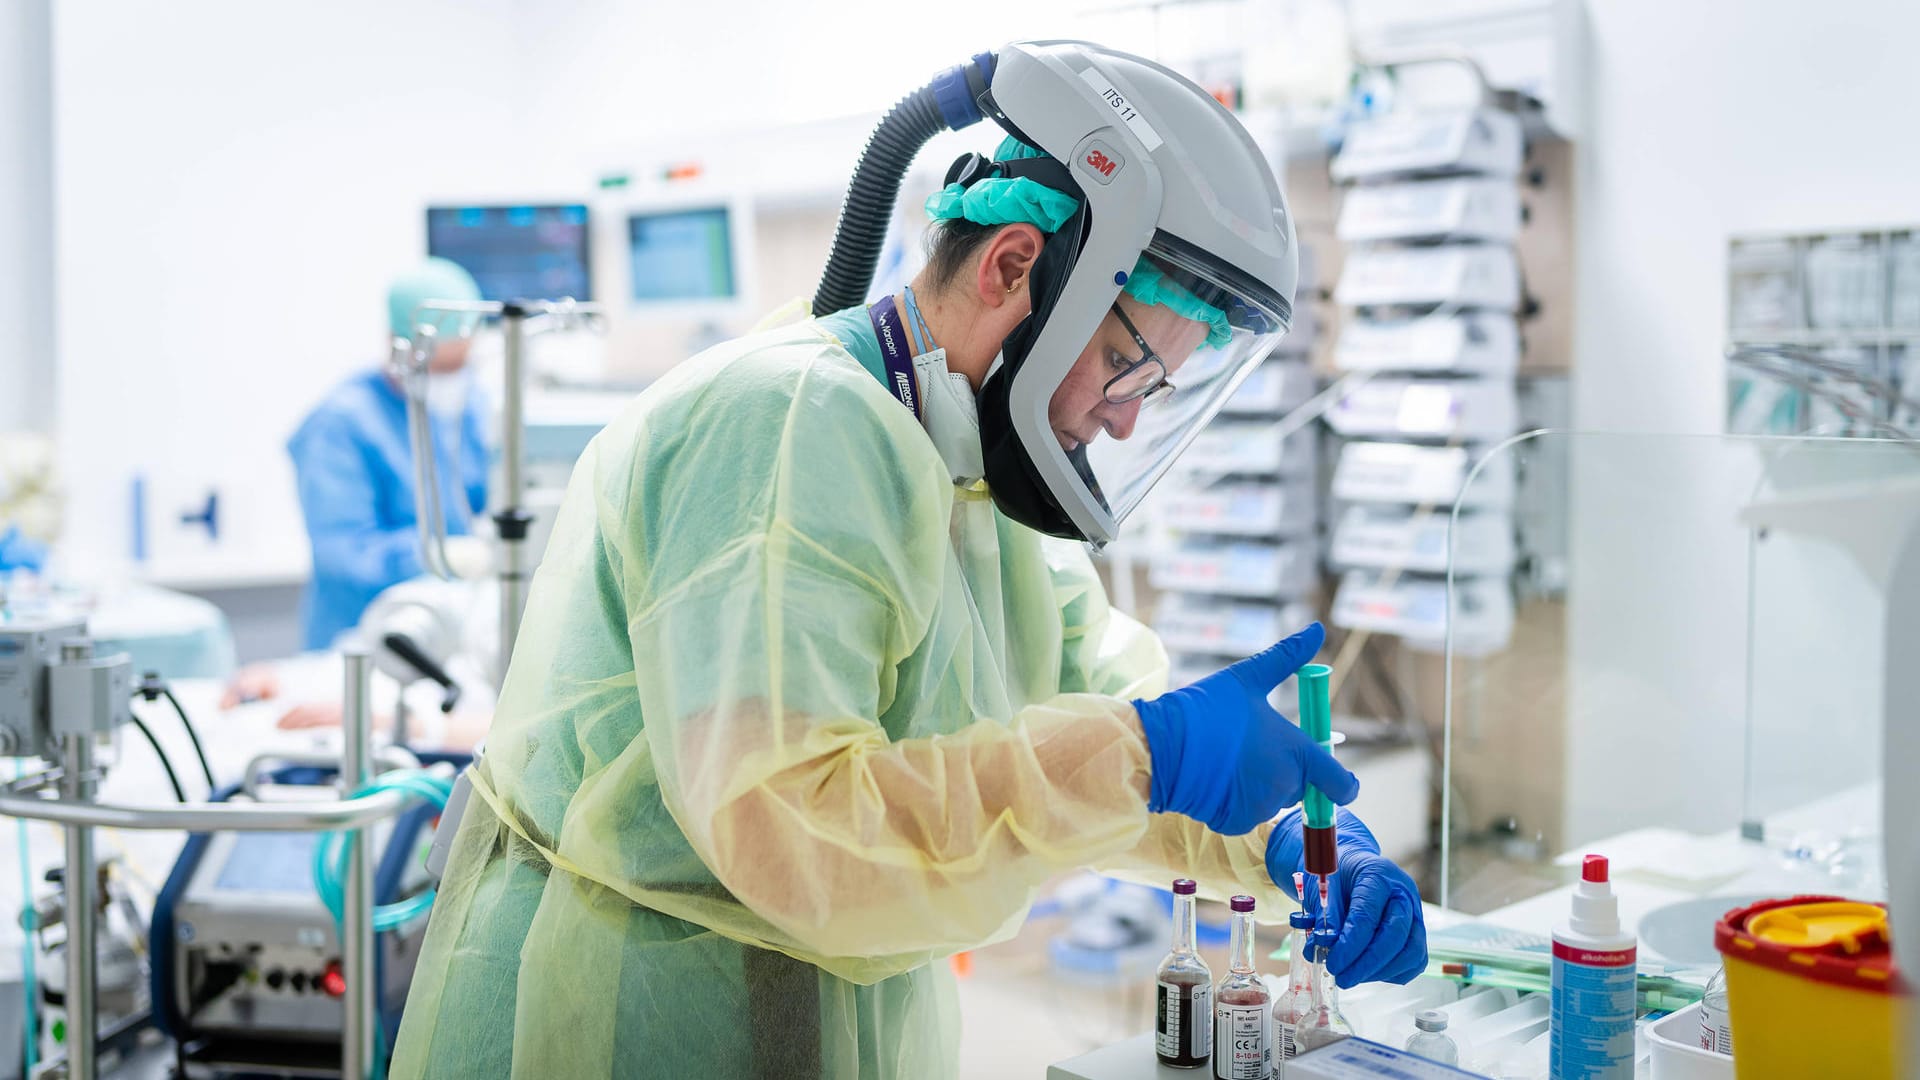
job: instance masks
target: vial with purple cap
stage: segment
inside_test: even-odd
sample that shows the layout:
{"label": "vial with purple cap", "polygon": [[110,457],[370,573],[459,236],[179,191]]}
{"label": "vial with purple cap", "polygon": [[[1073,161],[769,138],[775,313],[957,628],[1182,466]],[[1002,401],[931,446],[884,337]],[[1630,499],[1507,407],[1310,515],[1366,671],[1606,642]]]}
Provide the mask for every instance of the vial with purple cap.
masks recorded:
{"label": "vial with purple cap", "polygon": [[1237,895],[1230,900],[1232,922],[1229,969],[1216,986],[1215,998],[1214,1074],[1217,1080],[1268,1080],[1273,1071],[1273,1021],[1269,991],[1255,969],[1254,898]]}
{"label": "vial with purple cap", "polygon": [[1156,1055],[1160,1063],[1175,1068],[1200,1068],[1209,1062],[1212,1049],[1212,981],[1210,969],[1198,953],[1195,908],[1197,885],[1190,878],[1173,881],[1173,947],[1160,966],[1156,978]]}

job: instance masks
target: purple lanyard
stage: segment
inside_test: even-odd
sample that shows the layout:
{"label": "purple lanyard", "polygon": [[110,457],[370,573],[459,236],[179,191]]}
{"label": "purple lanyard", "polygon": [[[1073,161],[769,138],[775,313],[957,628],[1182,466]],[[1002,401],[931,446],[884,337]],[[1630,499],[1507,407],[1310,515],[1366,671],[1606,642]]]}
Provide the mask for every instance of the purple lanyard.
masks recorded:
{"label": "purple lanyard", "polygon": [[910,350],[906,342],[905,329],[893,297],[889,295],[870,307],[869,314],[880,346],[887,375],[887,389],[919,419],[920,415]]}

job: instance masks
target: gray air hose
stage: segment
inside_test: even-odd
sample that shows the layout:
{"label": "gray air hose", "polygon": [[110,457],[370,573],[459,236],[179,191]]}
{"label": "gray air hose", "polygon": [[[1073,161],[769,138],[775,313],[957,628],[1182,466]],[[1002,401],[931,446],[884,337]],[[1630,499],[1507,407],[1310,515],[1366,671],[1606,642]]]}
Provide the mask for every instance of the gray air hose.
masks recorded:
{"label": "gray air hose", "polygon": [[867,141],[849,187],[830,254],[812,309],[817,316],[839,311],[865,302],[878,261],[903,178],[920,149],[943,129],[959,130],[983,119],[982,103],[994,71],[995,55],[989,51],[944,71],[925,86],[904,97],[887,112]]}

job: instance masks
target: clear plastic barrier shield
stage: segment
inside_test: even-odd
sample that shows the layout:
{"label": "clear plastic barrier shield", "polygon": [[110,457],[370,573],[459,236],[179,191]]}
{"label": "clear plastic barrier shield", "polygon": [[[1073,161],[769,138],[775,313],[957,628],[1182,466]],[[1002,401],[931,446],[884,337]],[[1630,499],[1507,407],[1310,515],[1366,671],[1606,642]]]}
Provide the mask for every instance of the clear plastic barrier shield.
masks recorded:
{"label": "clear plastic barrier shield", "polygon": [[1481,478],[1519,473],[1542,461],[1565,462],[1564,522],[1520,522],[1520,528],[1565,529],[1564,590],[1520,597],[1510,640],[1491,653],[1454,640],[1462,600],[1486,582],[1457,554],[1448,561],[1449,623],[1445,678],[1440,904],[1498,924],[1535,931],[1563,918],[1583,853],[1609,855],[1626,919],[1639,927],[1644,951],[1676,963],[1712,964],[1711,921],[1744,898],[1816,892],[1885,900],[1881,787],[1887,710],[1920,712],[1920,700],[1886,692],[1920,653],[1890,658],[1888,641],[1920,598],[1895,577],[1920,521],[1920,445],[1882,440],[1535,432],[1490,449],[1470,476],[1458,504],[1469,506]]}

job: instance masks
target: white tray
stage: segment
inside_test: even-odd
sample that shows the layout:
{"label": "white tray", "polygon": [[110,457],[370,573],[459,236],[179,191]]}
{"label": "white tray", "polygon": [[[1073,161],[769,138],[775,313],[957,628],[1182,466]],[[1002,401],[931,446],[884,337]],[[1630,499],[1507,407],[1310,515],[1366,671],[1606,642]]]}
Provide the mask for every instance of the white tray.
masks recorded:
{"label": "white tray", "polygon": [[1698,1044],[1700,1032],[1700,1003],[1694,1003],[1647,1026],[1646,1030],[1651,1052],[1651,1080],[1734,1080],[1735,1070],[1733,1057],[1701,1048]]}

